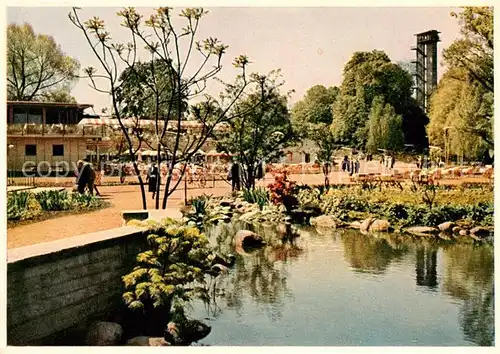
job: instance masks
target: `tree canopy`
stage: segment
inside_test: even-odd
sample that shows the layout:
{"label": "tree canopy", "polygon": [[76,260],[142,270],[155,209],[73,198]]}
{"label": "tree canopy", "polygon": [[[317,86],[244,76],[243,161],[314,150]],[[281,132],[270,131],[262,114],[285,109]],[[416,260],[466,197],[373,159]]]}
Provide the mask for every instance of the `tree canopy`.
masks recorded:
{"label": "tree canopy", "polygon": [[385,103],[393,107],[395,114],[402,116],[402,127],[405,143],[416,145],[421,148],[427,145],[425,130],[425,126],[429,121],[421,109],[417,106],[412,97],[412,79],[410,73],[398,65],[391,62],[388,56],[383,51],[375,50],[371,52],[356,52],[346,64],[343,72],[344,78],[336,101],[333,107],[333,130],[335,135],[343,144],[362,149],[366,147],[369,129],[367,125],[372,104],[376,97],[381,97]]}
{"label": "tree canopy", "polygon": [[461,25],[461,38],[453,42],[443,53],[445,63],[448,68],[462,68],[483,86],[488,92],[494,92],[493,49],[494,38],[493,31],[493,7],[464,7],[462,12],[450,14],[458,19]]}
{"label": "tree canopy", "polygon": [[[160,119],[164,119],[166,115],[176,116],[176,107],[172,107],[170,103],[173,99],[173,84],[170,78],[170,66],[163,61],[158,59],[147,62],[137,62],[132,66],[126,68],[121,74],[119,78],[120,84],[117,90],[117,96],[123,116],[129,116],[149,118],[156,118],[157,113]],[[182,111],[184,112],[187,108],[187,104],[184,96]]]}
{"label": "tree canopy", "polygon": [[494,121],[493,108],[494,95],[493,90],[493,18],[492,7],[465,7],[461,13],[451,13],[460,20],[462,37],[454,41],[444,52],[445,64],[448,69],[442,77],[436,91],[431,98],[430,107],[428,133],[430,142],[434,145],[446,148],[453,154],[473,158],[484,156],[486,151],[493,148],[493,125]]}
{"label": "tree canopy", "polygon": [[331,107],[337,97],[339,90],[337,87],[331,87],[327,88],[321,85],[316,85],[308,89],[303,99],[294,105],[291,111],[292,120],[298,124],[307,122],[316,124],[321,123],[331,124],[333,117]]}
{"label": "tree canopy", "polygon": [[284,83],[276,81],[280,78],[279,72],[272,72],[268,75],[259,75],[254,79],[260,82],[260,88],[253,91],[236,103],[232,109],[232,114],[236,117],[229,122],[231,128],[226,132],[218,135],[218,150],[237,154],[237,158],[243,169],[243,181],[246,188],[254,188],[258,165],[262,161],[272,161],[283,155],[282,149],[292,144],[294,133],[287,105],[288,95],[281,93],[279,88]]}
{"label": "tree canopy", "polygon": [[75,101],[70,95],[71,88],[77,78],[80,65],[76,59],[66,56],[51,36],[35,33],[33,27],[26,23],[22,25],[10,24],[7,29],[7,94],[9,100],[30,101]]}

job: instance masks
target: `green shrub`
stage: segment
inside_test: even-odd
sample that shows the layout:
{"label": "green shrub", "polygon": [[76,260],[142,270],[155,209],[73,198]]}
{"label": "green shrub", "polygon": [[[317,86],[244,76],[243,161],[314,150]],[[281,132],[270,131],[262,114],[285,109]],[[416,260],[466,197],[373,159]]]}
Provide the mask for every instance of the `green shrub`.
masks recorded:
{"label": "green shrub", "polygon": [[267,190],[263,188],[257,188],[252,190],[250,189],[245,189],[243,192],[242,197],[247,203],[257,204],[259,207],[261,211],[265,205],[269,204],[270,198],[269,199],[269,194]]}
{"label": "green shrub", "polygon": [[22,218],[24,211],[27,209],[29,193],[25,192],[15,192],[8,195],[7,206],[7,214],[8,220],[18,220]]}
{"label": "green shrub", "polygon": [[48,211],[55,211],[68,210],[71,206],[71,201],[67,192],[68,191],[42,191],[44,192],[37,193],[36,196],[37,201],[39,202],[43,210]]}
{"label": "green shrub", "polygon": [[98,207],[102,205],[102,201],[95,196],[87,194],[73,193],[71,195],[71,203],[73,207],[80,208],[94,208]]}
{"label": "green shrub", "polygon": [[[182,311],[183,305],[197,298],[208,301],[209,295],[205,277],[208,273],[215,255],[207,237],[194,227],[184,225],[172,219],[167,219],[160,223],[143,224],[148,226],[147,231],[148,249],[137,256],[136,265],[130,273],[122,277],[125,288],[125,292],[122,297],[126,305],[132,310],[138,310],[146,325],[155,319],[162,323],[156,323],[156,330],[161,333],[176,309]],[[148,335],[158,335],[158,333],[144,333]]]}

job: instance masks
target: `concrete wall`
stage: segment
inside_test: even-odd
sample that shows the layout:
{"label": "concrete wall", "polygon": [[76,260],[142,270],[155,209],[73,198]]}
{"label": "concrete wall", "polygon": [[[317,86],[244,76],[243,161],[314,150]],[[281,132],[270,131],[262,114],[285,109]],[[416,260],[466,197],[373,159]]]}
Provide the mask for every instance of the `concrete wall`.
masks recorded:
{"label": "concrete wall", "polygon": [[[13,145],[13,147],[8,149],[7,153],[8,161],[8,170],[22,171],[23,164],[27,161],[33,162],[28,167],[32,167],[43,161],[47,161],[52,167],[56,166],[58,162],[65,161],[71,166],[79,160],[86,158],[86,150],[87,144],[85,138],[81,137],[8,137],[7,142],[8,145]],[[25,156],[25,145],[32,144],[37,145],[37,156]],[[54,144],[60,144],[64,145],[64,156],[52,156],[53,152],[52,148]],[[48,168],[48,164],[44,164],[44,169]]]}
{"label": "concrete wall", "polygon": [[8,251],[7,283],[7,345],[30,345],[43,344],[45,339],[59,332],[81,324],[105,312],[121,301],[122,285],[121,277],[132,269],[135,257],[145,246],[146,238],[138,229],[131,227],[125,227],[11,250]]}

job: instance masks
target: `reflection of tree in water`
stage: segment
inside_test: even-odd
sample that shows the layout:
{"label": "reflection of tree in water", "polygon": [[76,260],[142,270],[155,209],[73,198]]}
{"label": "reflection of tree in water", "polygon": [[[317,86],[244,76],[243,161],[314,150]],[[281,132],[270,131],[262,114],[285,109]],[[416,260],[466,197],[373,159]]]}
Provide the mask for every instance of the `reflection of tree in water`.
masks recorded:
{"label": "reflection of tree in water", "polygon": [[418,286],[425,286],[431,289],[436,289],[438,284],[437,277],[437,249],[435,246],[431,246],[419,245],[416,249],[416,282]]}
{"label": "reflection of tree in water", "polygon": [[342,238],[342,242],[344,249],[344,257],[356,271],[380,274],[384,272],[389,266],[392,261],[400,259],[408,252],[408,246],[398,240],[396,236],[388,234],[377,238],[371,235],[364,235],[355,231],[347,231]]}
{"label": "reflection of tree in water", "polygon": [[463,301],[460,311],[460,323],[466,339],[478,345],[485,346],[494,345],[494,252],[492,246],[484,245],[477,246],[462,244],[455,244],[444,249],[444,257],[446,265],[443,286],[444,291],[454,297]]}
{"label": "reflection of tree in water", "polygon": [[267,228],[254,228],[233,224],[227,224],[222,227],[218,227],[209,231],[218,241],[217,247],[219,251],[226,252],[230,249],[234,250],[231,245],[232,238],[237,231],[244,228],[252,229],[264,237],[268,243],[267,247],[243,254],[238,254],[234,268],[228,275],[222,276],[218,279],[217,285],[219,296],[223,298],[227,306],[234,309],[238,315],[241,315],[244,297],[249,296],[260,305],[264,306],[266,310],[273,320],[281,318],[285,299],[292,296],[286,281],[286,268],[285,264],[288,260],[297,258],[303,251],[292,242],[282,242],[273,229]]}

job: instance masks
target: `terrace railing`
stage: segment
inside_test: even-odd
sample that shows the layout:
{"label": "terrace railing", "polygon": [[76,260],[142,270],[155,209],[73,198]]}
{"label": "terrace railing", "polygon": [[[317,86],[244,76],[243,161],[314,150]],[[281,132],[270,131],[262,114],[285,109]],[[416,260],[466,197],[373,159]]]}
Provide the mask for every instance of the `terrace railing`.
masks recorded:
{"label": "terrace railing", "polygon": [[105,133],[105,127],[101,126],[81,126],[73,124],[72,125],[56,124],[46,124],[45,127],[41,124],[7,124],[7,135],[17,135],[26,136],[30,135],[57,136],[95,136],[102,137]]}

